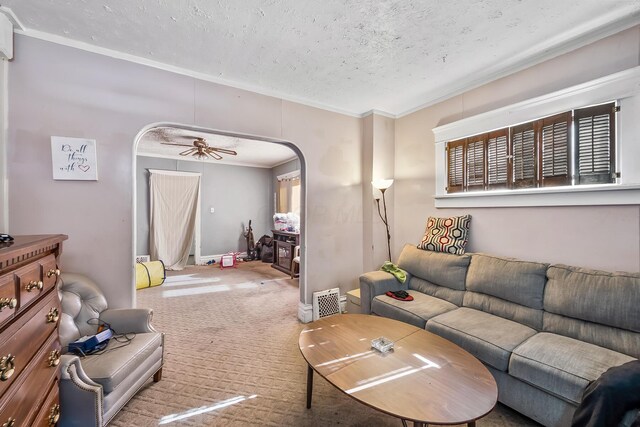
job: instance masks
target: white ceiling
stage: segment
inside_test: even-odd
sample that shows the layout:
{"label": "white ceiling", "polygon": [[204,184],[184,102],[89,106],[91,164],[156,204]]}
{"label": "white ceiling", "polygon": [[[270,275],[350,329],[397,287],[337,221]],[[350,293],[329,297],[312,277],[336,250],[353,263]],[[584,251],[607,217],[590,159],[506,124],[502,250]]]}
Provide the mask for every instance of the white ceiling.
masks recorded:
{"label": "white ceiling", "polygon": [[[283,145],[259,140],[251,140],[204,132],[194,131],[168,127],[157,127],[144,134],[140,140],[137,149],[137,155],[151,157],[170,158],[188,161],[209,162],[207,163],[270,168],[297,158],[293,150]],[[204,138],[209,146],[228,149],[236,151],[237,155],[220,154],[224,159],[216,160],[211,158],[200,160],[193,156],[180,156],[179,153],[193,147],[193,142],[197,137]],[[163,144],[172,143],[184,144],[185,147]]]}
{"label": "white ceiling", "polygon": [[640,0],[404,0],[400,1],[380,0],[180,0],[2,0],[3,6],[10,7],[24,25],[25,33],[44,38],[62,37],[72,44],[78,42],[139,57],[144,62],[178,67],[182,71],[227,84],[352,114],[361,114],[373,109],[395,114],[402,114],[489,81],[632,25],[640,21]]}

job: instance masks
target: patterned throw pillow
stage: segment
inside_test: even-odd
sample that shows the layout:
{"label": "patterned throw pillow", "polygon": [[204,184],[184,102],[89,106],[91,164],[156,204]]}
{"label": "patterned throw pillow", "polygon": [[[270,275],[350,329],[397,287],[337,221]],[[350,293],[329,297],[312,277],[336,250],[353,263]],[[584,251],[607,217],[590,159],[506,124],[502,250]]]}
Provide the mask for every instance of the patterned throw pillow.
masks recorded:
{"label": "patterned throw pillow", "polygon": [[465,247],[467,243],[470,223],[471,215],[466,215],[462,216],[446,218],[429,217],[427,223],[425,234],[421,242],[417,247],[424,250],[461,255],[465,253]]}

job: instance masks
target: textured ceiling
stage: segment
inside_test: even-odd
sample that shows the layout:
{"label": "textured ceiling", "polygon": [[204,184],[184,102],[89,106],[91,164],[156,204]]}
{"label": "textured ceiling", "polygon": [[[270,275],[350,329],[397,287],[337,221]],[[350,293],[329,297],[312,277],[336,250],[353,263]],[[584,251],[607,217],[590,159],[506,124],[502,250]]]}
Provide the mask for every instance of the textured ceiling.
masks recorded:
{"label": "textured ceiling", "polygon": [[[158,127],[149,131],[142,136],[137,148],[137,154],[142,156],[168,158],[190,161],[209,162],[209,163],[270,168],[298,157],[293,150],[283,145],[257,140],[251,140],[215,134],[168,127]],[[196,138],[203,138],[209,146],[237,151],[237,156],[222,154],[223,160],[217,160],[209,158],[205,160],[200,160],[193,156],[180,156],[179,153],[189,149]],[[185,144],[186,147],[164,144],[171,143]]]}
{"label": "textured ceiling", "polygon": [[628,26],[640,16],[640,1],[636,0],[407,0],[397,1],[379,0],[216,0],[4,0],[1,5],[10,7],[24,25],[27,33],[47,33],[163,63],[206,75],[216,81],[342,111],[358,114],[374,109],[399,114],[496,78],[554,51],[561,45],[617,25]]}

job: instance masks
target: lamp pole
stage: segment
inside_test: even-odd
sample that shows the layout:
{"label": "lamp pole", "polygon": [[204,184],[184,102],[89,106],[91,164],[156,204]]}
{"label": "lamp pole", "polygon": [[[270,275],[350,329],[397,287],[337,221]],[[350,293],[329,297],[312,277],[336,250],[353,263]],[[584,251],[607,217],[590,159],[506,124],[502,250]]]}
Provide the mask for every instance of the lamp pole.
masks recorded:
{"label": "lamp pole", "polygon": [[387,238],[388,256],[388,260],[391,261],[390,240],[390,234],[387,216],[387,211],[385,194],[386,188],[379,189],[382,194],[384,217],[383,216],[380,209],[380,199],[378,198],[374,199],[376,200],[378,213],[386,228]]}

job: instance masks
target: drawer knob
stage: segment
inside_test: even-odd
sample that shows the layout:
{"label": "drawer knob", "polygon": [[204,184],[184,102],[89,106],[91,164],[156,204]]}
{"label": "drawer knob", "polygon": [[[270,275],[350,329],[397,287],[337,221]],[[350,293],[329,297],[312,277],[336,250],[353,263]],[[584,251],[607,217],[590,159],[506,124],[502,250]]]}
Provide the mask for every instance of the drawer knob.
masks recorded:
{"label": "drawer knob", "polygon": [[58,309],[54,307],[50,309],[46,316],[46,323],[54,323],[58,321],[59,317],[59,313]]}
{"label": "drawer knob", "polygon": [[30,293],[33,289],[42,290],[44,285],[42,281],[31,281],[25,286],[25,290]]}
{"label": "drawer knob", "polygon": [[58,350],[52,350],[49,355],[48,360],[48,366],[51,367],[55,367],[59,365],[60,361],[60,351]]}
{"label": "drawer knob", "polygon": [[0,298],[0,313],[6,306],[10,309],[14,309],[17,305],[17,299],[15,298]]}
{"label": "drawer knob", "polygon": [[48,425],[50,426],[54,426],[58,422],[60,415],[60,408],[59,404],[55,404],[51,407],[48,420]]}
{"label": "drawer knob", "polygon": [[2,424],[2,427],[13,427],[16,425],[16,421],[15,419],[10,417],[6,422]]}
{"label": "drawer knob", "polygon": [[15,356],[9,354],[0,359],[0,380],[5,381],[9,379],[13,375],[15,371]]}
{"label": "drawer knob", "polygon": [[52,276],[60,276],[60,273],[61,275],[60,269],[55,268],[57,269],[52,269],[47,272],[46,275],[49,279]]}

